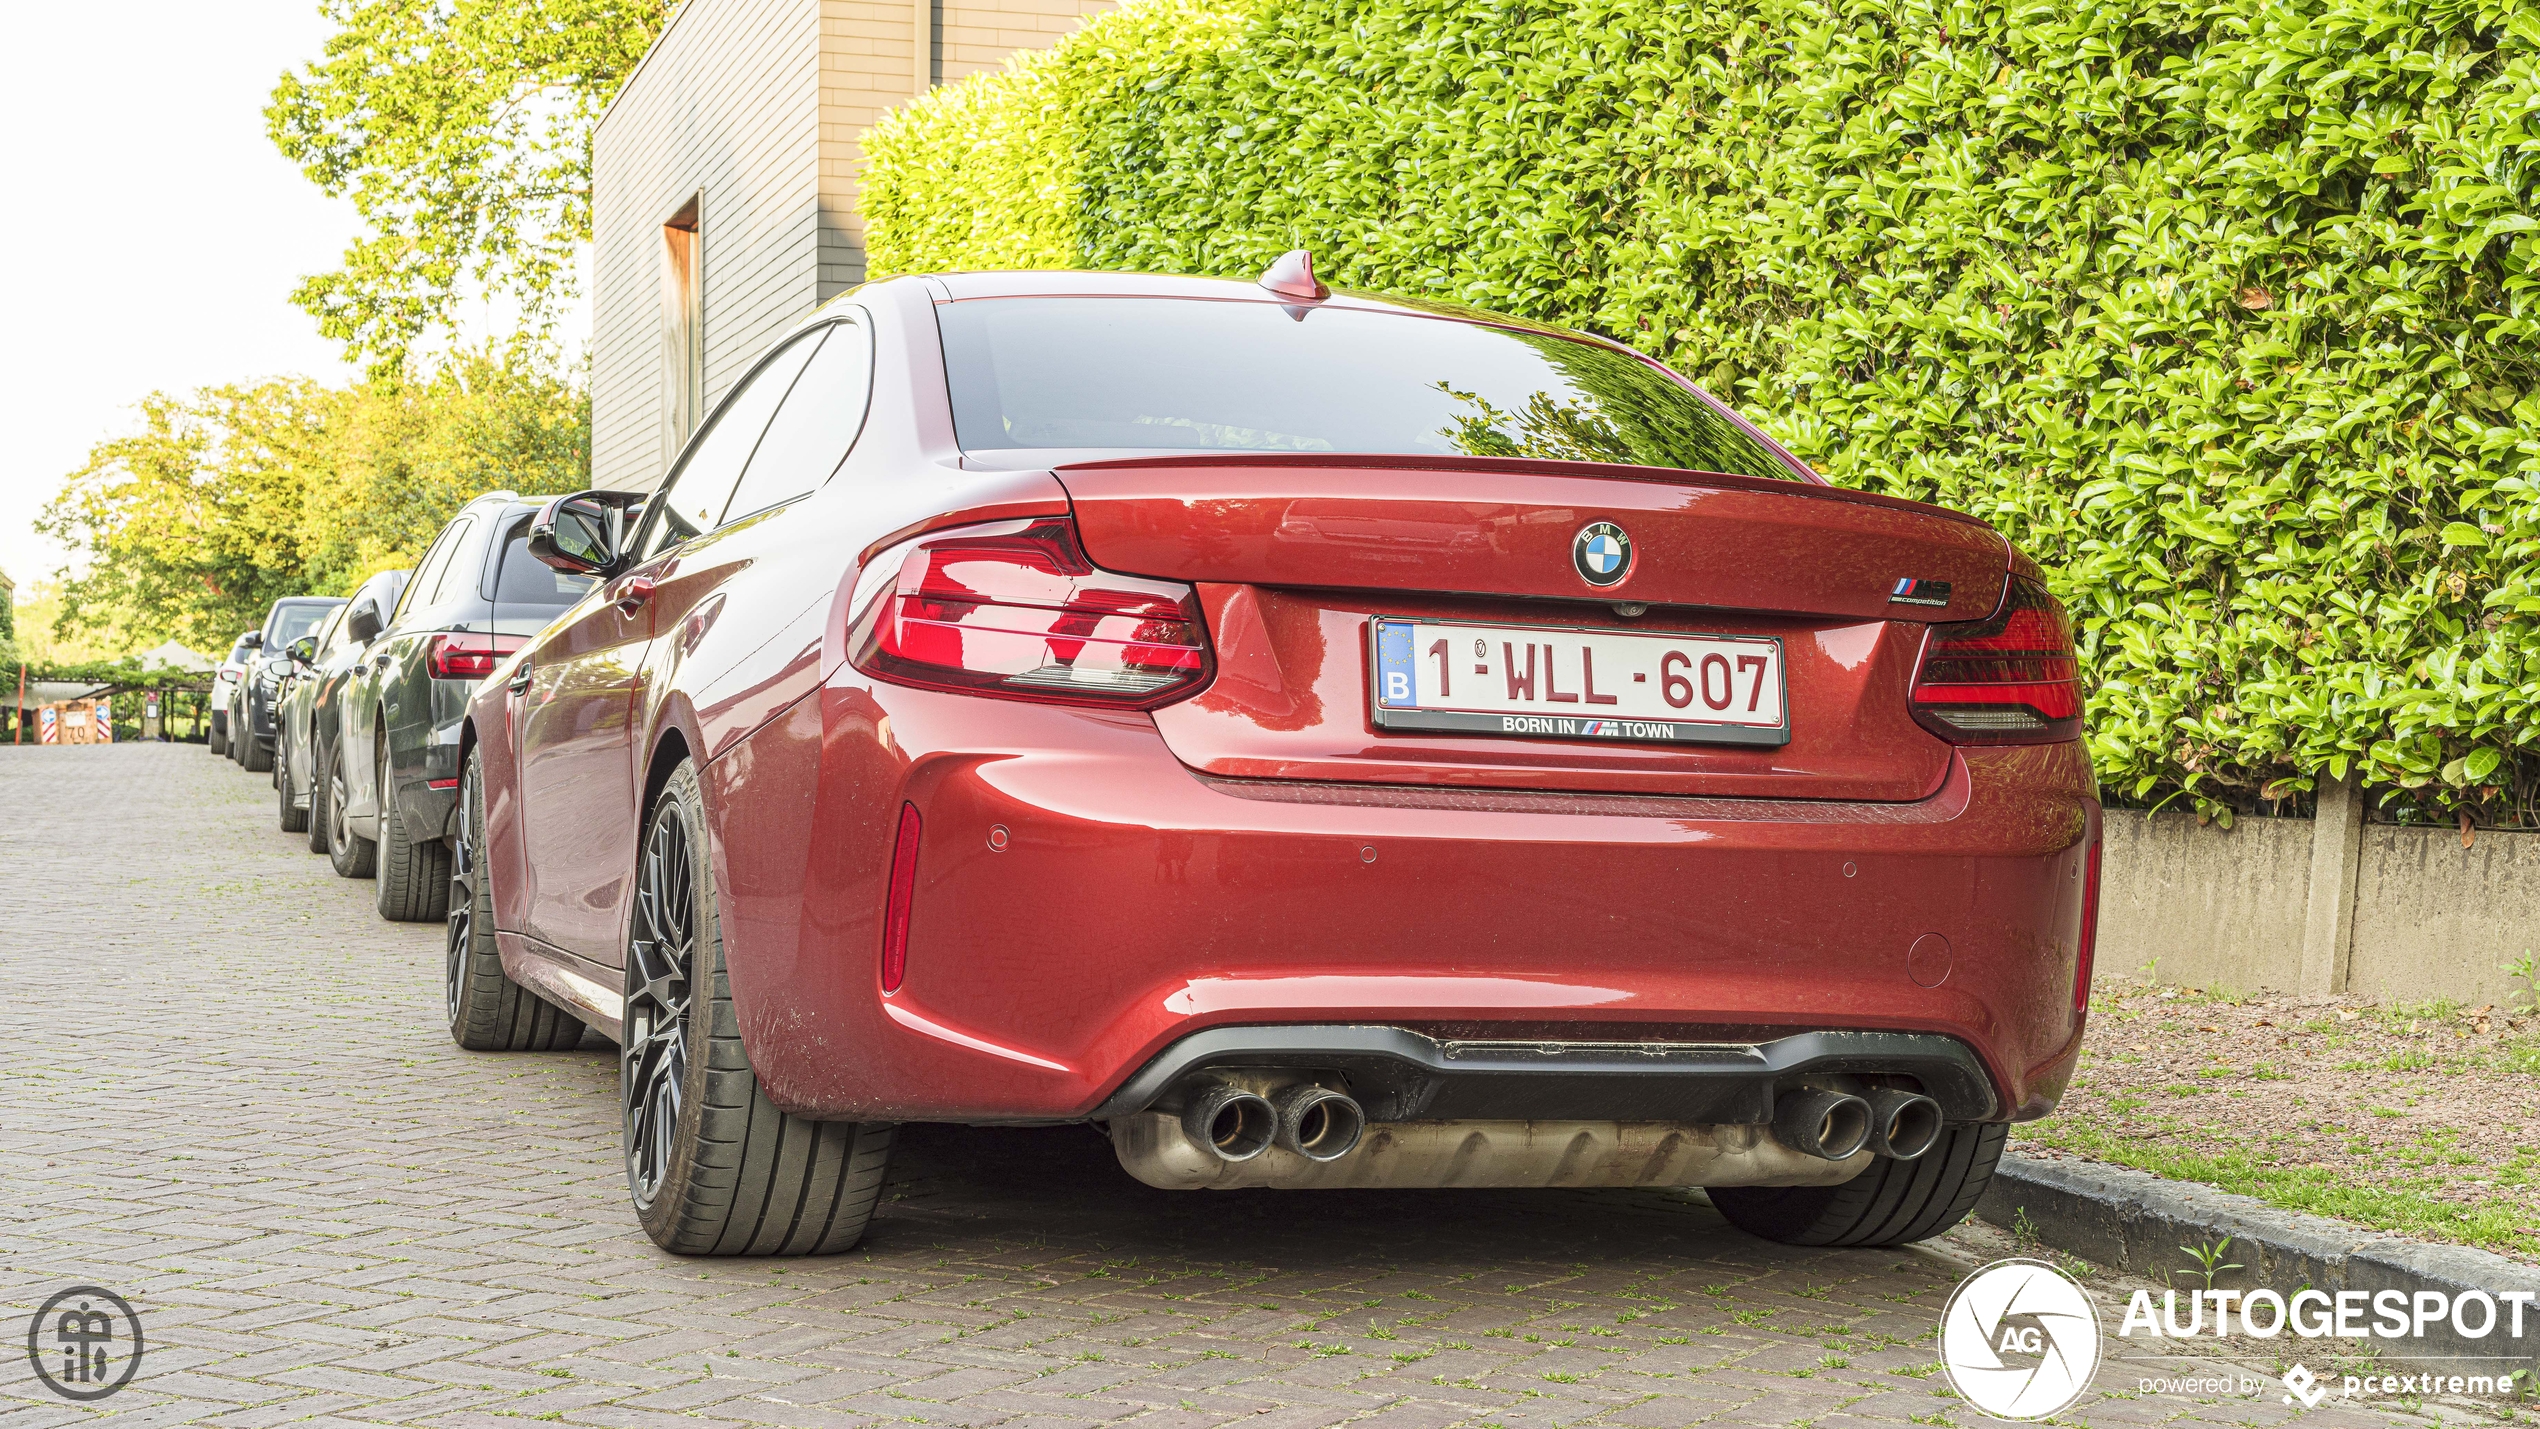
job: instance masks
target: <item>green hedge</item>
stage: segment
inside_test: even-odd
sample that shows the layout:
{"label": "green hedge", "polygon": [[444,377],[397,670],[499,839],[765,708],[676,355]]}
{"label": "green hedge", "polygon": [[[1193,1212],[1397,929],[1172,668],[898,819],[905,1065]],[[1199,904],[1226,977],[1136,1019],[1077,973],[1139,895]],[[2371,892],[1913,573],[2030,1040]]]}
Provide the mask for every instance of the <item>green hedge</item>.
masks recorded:
{"label": "green hedge", "polygon": [[1248,275],[1299,243],[1344,287],[1444,296],[1631,340],[1725,393],[1836,481],[1953,505],[1995,521],[2047,567],[2085,629],[2093,750],[2114,795],[2144,799],[2184,789],[2210,813],[2298,793],[2323,769],[2413,791],[2410,803],[2529,818],[2540,669],[2540,332],[2533,323],[2540,10],[2359,0],[1933,6],[1913,0],[1574,0],[1134,0],[1048,52],[940,91],[873,130],[866,202],[875,272],[1050,265]]}

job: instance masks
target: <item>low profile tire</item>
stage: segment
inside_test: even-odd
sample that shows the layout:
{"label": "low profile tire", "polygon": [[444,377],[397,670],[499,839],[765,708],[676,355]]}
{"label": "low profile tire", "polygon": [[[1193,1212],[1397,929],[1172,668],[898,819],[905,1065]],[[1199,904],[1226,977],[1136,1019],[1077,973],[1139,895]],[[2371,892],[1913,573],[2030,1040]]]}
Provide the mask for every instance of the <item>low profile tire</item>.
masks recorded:
{"label": "low profile tire", "polygon": [[309,810],[294,806],[293,783],[287,763],[287,752],[278,741],[275,761],[274,780],[278,795],[278,817],[280,829],[285,832],[306,832],[310,822]]}
{"label": "low profile tire", "polygon": [[314,854],[327,854],[331,852],[330,823],[326,801],[328,776],[322,753],[316,746],[316,737],[313,731],[310,741],[314,766],[309,783],[309,791],[305,822],[309,851]]}
{"label": "low profile tire", "polygon": [[459,804],[460,832],[453,852],[445,962],[446,1009],[453,1041],[470,1051],[523,1051],[570,1050],[581,1041],[584,1023],[511,980],[502,967],[496,940],[492,896],[484,858],[484,801],[477,755],[471,751],[463,768]]}
{"label": "low profile tire", "polygon": [[1764,1239],[1800,1246],[1897,1246],[1930,1238],[1958,1224],[1973,1208],[1989,1184],[2005,1147],[2008,1125],[1993,1123],[1951,1126],[1925,1155],[1909,1162],[1880,1157],[1850,1182],[1830,1187],[1723,1187],[1707,1192],[1712,1204],[1736,1227]]}
{"label": "low profile tire", "polygon": [[343,773],[340,746],[324,760],[324,774],[321,789],[327,805],[325,814],[330,862],[336,874],[346,878],[369,878],[375,876],[376,844],[353,831],[345,811],[349,798],[349,791]]}
{"label": "low profile tire", "polygon": [[378,764],[379,830],[375,904],[382,919],[414,923],[446,920],[450,873],[449,848],[438,839],[420,840],[413,838],[397,805],[391,771],[384,757]]}
{"label": "low profile tire", "polygon": [[743,1046],[726,973],[718,907],[708,868],[699,784],[693,763],[684,761],[674,770],[648,819],[637,872],[637,904],[628,956],[621,1082],[629,1188],[643,1229],[666,1251],[689,1255],[806,1255],[845,1252],[859,1241],[881,1194],[893,1133],[890,1124],[817,1122],[778,1111],[758,1083]]}

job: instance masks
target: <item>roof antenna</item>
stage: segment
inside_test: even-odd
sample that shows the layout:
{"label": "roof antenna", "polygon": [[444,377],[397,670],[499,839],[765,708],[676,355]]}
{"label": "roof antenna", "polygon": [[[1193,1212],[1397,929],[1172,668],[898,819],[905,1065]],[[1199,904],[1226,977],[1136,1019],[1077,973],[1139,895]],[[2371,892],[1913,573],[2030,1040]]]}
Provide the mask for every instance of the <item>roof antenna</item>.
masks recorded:
{"label": "roof antenna", "polygon": [[1257,280],[1257,285],[1284,297],[1308,301],[1320,301],[1330,297],[1330,289],[1315,278],[1310,250],[1300,248],[1286,253],[1271,264]]}

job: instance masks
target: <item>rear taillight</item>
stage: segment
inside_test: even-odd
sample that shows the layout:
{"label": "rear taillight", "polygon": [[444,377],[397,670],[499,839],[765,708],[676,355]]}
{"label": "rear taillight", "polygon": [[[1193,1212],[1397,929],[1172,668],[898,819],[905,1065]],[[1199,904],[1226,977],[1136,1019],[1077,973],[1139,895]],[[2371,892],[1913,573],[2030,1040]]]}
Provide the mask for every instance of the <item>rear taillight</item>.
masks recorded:
{"label": "rear taillight", "polygon": [[1199,688],[1210,675],[1209,651],[1194,591],[1187,585],[1101,571],[1083,555],[1070,521],[1036,518],[954,530],[912,542],[878,559],[871,581],[858,583],[865,604],[849,643],[856,668],[893,683],[1050,703],[1153,709]]}
{"label": "rear taillight", "polygon": [[455,633],[434,635],[428,648],[426,662],[430,678],[480,680],[490,674],[502,658],[523,647],[527,643],[524,637]]}
{"label": "rear taillight", "polygon": [[2081,732],[2083,708],[2070,622],[2060,603],[2041,585],[2025,577],[2013,577],[2002,609],[1986,621],[1934,626],[1928,633],[1911,695],[1912,713],[1919,723],[1947,741],[1964,744],[2040,743],[2077,738]]}
{"label": "rear taillight", "polygon": [[2082,915],[2073,991],[2073,1009],[2077,1014],[2087,1009],[2094,965],[2096,926],[2100,901],[2103,842],[2094,838],[2087,850],[2084,883]]}

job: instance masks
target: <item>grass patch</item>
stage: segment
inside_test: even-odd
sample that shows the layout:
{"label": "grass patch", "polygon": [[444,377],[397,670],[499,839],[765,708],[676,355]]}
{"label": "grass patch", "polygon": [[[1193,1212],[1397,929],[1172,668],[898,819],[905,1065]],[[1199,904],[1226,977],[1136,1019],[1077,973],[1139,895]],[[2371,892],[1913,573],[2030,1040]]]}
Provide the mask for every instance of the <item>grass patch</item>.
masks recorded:
{"label": "grass patch", "polygon": [[[2024,1142],[2254,1197],[2280,1208],[2344,1219],[2375,1229],[2488,1248],[2533,1250],[2532,1238],[2517,1235],[2517,1227],[2528,1222],[2528,1214],[2515,1205],[2467,1206],[2440,1202],[2424,1194],[2449,1182],[2449,1175],[2387,1176],[2382,1184],[2360,1184],[2349,1170],[2281,1165],[2270,1150],[2215,1152],[2175,1149],[2083,1123],[2050,1121],[2022,1129]],[[2431,1138],[2423,1162],[2440,1161],[2440,1138]]]}

